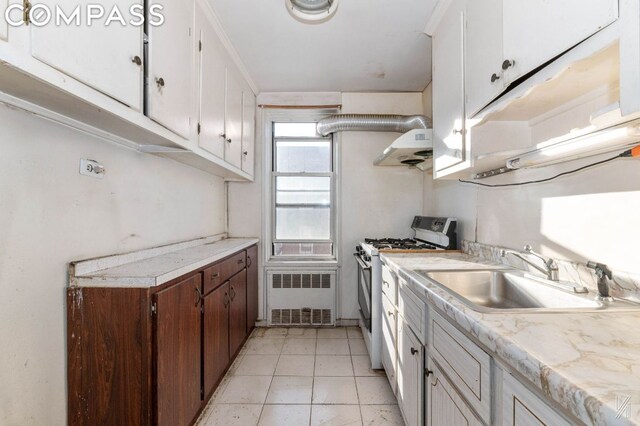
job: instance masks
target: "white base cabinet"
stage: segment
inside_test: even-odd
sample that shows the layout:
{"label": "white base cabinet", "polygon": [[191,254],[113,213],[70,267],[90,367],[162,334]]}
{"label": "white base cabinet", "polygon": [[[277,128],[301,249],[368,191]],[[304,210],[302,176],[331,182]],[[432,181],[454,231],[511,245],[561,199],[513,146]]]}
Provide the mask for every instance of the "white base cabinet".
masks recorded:
{"label": "white base cabinet", "polygon": [[425,409],[426,423],[427,426],[481,426],[482,422],[477,418],[469,406],[433,361],[428,358],[428,371],[425,384],[427,396]]}
{"label": "white base cabinet", "polygon": [[502,412],[504,426],[568,426],[571,424],[562,417],[536,396],[510,374],[505,371],[503,379]]}
{"label": "white base cabinet", "polygon": [[400,320],[398,326],[398,357],[397,378],[398,388],[397,395],[399,405],[407,426],[418,426],[423,424],[423,389],[424,355],[424,348],[419,340],[414,334],[404,320]]}
{"label": "white base cabinet", "polygon": [[393,392],[397,395],[397,351],[396,347],[397,325],[397,312],[395,307],[383,293],[382,302],[383,311],[382,320],[382,343],[381,358],[383,367]]}

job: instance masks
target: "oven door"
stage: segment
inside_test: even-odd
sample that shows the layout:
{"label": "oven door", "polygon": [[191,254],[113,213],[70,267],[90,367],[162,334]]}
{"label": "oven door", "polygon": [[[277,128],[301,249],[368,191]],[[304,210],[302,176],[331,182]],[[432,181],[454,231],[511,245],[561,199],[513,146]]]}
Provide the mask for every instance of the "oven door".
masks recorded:
{"label": "oven door", "polygon": [[371,307],[372,303],[371,284],[371,265],[366,263],[357,253],[353,253],[357,262],[358,270],[358,299],[360,314],[363,321],[368,331],[371,332]]}

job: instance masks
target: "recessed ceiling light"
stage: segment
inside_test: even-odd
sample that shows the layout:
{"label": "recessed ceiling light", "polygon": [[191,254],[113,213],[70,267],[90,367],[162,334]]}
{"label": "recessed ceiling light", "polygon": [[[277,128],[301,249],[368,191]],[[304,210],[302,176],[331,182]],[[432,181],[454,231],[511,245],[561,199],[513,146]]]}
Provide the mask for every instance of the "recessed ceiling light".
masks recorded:
{"label": "recessed ceiling light", "polygon": [[338,5],[338,0],[285,0],[287,9],[292,16],[298,20],[307,23],[319,23],[324,22],[331,18],[336,12]]}

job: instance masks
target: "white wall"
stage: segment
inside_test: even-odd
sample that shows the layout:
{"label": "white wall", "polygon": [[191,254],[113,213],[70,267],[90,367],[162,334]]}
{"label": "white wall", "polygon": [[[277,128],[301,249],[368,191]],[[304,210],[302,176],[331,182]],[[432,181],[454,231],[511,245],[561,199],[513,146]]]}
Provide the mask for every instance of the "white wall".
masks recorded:
{"label": "white wall", "polygon": [[[367,237],[410,237],[413,232],[410,227],[413,217],[420,214],[422,209],[422,196],[423,174],[420,170],[401,167],[373,167],[373,160],[400,135],[395,133],[345,132],[341,134],[341,210],[342,228],[340,284],[340,304],[342,319],[358,319],[357,288],[357,274],[356,263],[351,255],[359,241]],[[413,114],[422,114],[422,95],[418,93],[344,93],[342,100],[342,113]]]}
{"label": "white wall", "polygon": [[[519,249],[526,243],[531,243],[534,248],[549,256],[576,261],[597,260],[621,271],[640,272],[635,244],[640,238],[640,228],[637,223],[640,206],[640,160],[624,159],[561,178],[548,183],[497,189],[482,188],[447,180],[434,181],[429,173],[425,174],[424,197],[424,214],[458,216],[462,230],[459,234],[464,239]],[[545,178],[593,162],[612,157],[608,154],[592,158],[536,170],[518,171],[502,177],[485,180],[484,183],[507,183]],[[551,119],[538,125],[533,130],[532,134],[549,136],[566,132],[567,122],[573,121],[569,114],[565,114],[562,120]],[[429,96],[425,95],[425,110],[430,111]]]}
{"label": "white wall", "polygon": [[[138,153],[22,112],[0,106],[0,292],[0,379],[0,425],[66,425],[66,333],[65,290],[67,286],[67,266],[69,261],[135,250],[224,232],[224,184],[221,179],[169,160]],[[82,176],[78,172],[80,158],[90,158],[104,163],[107,171],[104,181]]]}

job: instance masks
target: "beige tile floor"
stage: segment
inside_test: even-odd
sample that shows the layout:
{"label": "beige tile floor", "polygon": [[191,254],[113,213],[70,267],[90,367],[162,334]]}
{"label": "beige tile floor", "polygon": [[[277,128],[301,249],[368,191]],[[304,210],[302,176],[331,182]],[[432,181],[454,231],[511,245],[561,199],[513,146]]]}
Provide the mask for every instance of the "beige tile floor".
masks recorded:
{"label": "beige tile floor", "polygon": [[398,425],[404,425],[397,403],[383,371],[371,371],[366,348],[360,330],[355,327],[325,329],[301,328],[256,328],[233,364],[198,421],[197,426],[279,426]]}

